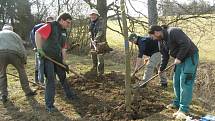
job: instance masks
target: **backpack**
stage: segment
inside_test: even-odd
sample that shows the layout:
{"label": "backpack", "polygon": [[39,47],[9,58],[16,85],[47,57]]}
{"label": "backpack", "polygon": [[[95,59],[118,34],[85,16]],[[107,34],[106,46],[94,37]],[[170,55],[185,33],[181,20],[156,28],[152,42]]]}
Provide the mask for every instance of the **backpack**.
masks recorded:
{"label": "backpack", "polygon": [[30,36],[30,38],[33,48],[38,48],[36,47],[35,38],[35,33],[38,29],[44,25],[45,25],[45,23],[42,23],[35,25],[31,31]]}

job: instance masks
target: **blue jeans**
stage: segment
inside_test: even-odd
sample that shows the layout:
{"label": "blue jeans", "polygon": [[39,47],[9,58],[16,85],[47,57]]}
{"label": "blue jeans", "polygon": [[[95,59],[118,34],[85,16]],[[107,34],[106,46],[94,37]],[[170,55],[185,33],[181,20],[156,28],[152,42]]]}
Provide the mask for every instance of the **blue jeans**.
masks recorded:
{"label": "blue jeans", "polygon": [[56,73],[59,78],[61,84],[67,97],[68,98],[69,98],[74,95],[73,94],[71,90],[66,79],[66,74],[65,70],[61,67],[60,67],[52,62],[46,59],[44,59],[45,69],[45,75],[47,80],[46,81],[45,98],[45,103],[46,107],[51,108],[49,107],[53,107],[55,94],[55,75]]}
{"label": "blue jeans", "polygon": [[196,75],[197,66],[199,61],[199,56],[197,51],[193,56],[194,57],[188,57],[185,59],[183,63],[176,65],[173,80],[173,85],[175,96],[175,100],[174,98],[173,104],[178,107],[179,107],[179,110],[183,112],[188,112],[189,110],[189,104],[190,104],[192,100],[193,88],[194,82]]}
{"label": "blue jeans", "polygon": [[44,83],[44,59],[38,56],[40,55],[36,52],[35,55],[35,81],[36,83],[41,82],[39,83]]}

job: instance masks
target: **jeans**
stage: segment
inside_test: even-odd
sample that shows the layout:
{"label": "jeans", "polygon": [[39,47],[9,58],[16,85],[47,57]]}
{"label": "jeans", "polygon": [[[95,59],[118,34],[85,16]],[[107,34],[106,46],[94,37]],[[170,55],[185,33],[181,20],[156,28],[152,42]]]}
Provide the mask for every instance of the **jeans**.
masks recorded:
{"label": "jeans", "polygon": [[35,55],[35,81],[36,83],[41,82],[39,83],[44,83],[44,59],[40,57],[39,56],[38,52],[36,52]]}
{"label": "jeans", "polygon": [[45,103],[46,107],[53,107],[55,94],[55,75],[56,73],[58,77],[62,86],[67,97],[68,98],[72,97],[73,95],[73,93],[70,88],[66,79],[66,74],[65,70],[61,67],[46,59],[44,59],[45,69],[45,75],[47,80],[46,81],[45,98]]}

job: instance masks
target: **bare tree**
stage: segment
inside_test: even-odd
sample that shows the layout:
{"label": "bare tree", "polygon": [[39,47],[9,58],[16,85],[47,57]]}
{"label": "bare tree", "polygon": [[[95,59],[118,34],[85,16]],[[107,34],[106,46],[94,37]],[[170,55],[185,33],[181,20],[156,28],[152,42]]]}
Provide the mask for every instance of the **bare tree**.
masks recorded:
{"label": "bare tree", "polygon": [[126,106],[126,110],[130,112],[131,110],[131,79],[130,75],[131,71],[130,66],[130,60],[129,49],[128,34],[127,23],[125,9],[125,1],[123,0],[121,0],[120,5],[121,3],[120,7],[121,6],[122,15],[123,31],[124,38],[125,44],[125,54],[126,58],[125,56],[126,67],[125,82],[125,98],[126,96],[125,102]]}
{"label": "bare tree", "polygon": [[148,20],[149,26],[151,25],[155,25],[159,22],[157,22],[158,17],[157,6],[157,0],[148,0]]}

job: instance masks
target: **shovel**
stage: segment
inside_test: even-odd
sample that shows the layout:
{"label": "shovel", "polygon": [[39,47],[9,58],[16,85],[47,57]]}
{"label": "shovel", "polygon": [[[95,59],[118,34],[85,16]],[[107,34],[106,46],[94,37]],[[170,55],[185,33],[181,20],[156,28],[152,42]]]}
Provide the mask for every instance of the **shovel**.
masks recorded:
{"label": "shovel", "polygon": [[[66,69],[66,66],[62,64],[51,58],[45,55],[44,57],[54,63],[65,69]],[[87,81],[87,79],[73,70],[71,69],[69,69],[70,72],[76,75],[86,81]]]}
{"label": "shovel", "polygon": [[[150,81],[154,79],[158,76],[160,75],[158,74],[155,75],[148,80],[143,83],[139,84],[140,85],[135,85],[133,88],[141,87],[148,83]],[[175,65],[176,64],[173,64],[169,66],[161,72],[159,73],[162,73],[166,71]]]}
{"label": "shovel", "polygon": [[[29,82],[38,86],[42,88],[43,89],[45,89],[45,87],[41,85],[34,82],[28,80],[28,82]],[[20,78],[18,76],[13,74],[7,73],[5,73],[11,76],[13,76],[17,78]]]}
{"label": "shovel", "polygon": [[135,76],[136,73],[140,71],[138,70],[140,70],[145,66],[148,61],[147,59],[145,62],[144,60],[144,63],[136,70],[135,70],[131,76],[131,77]]}

